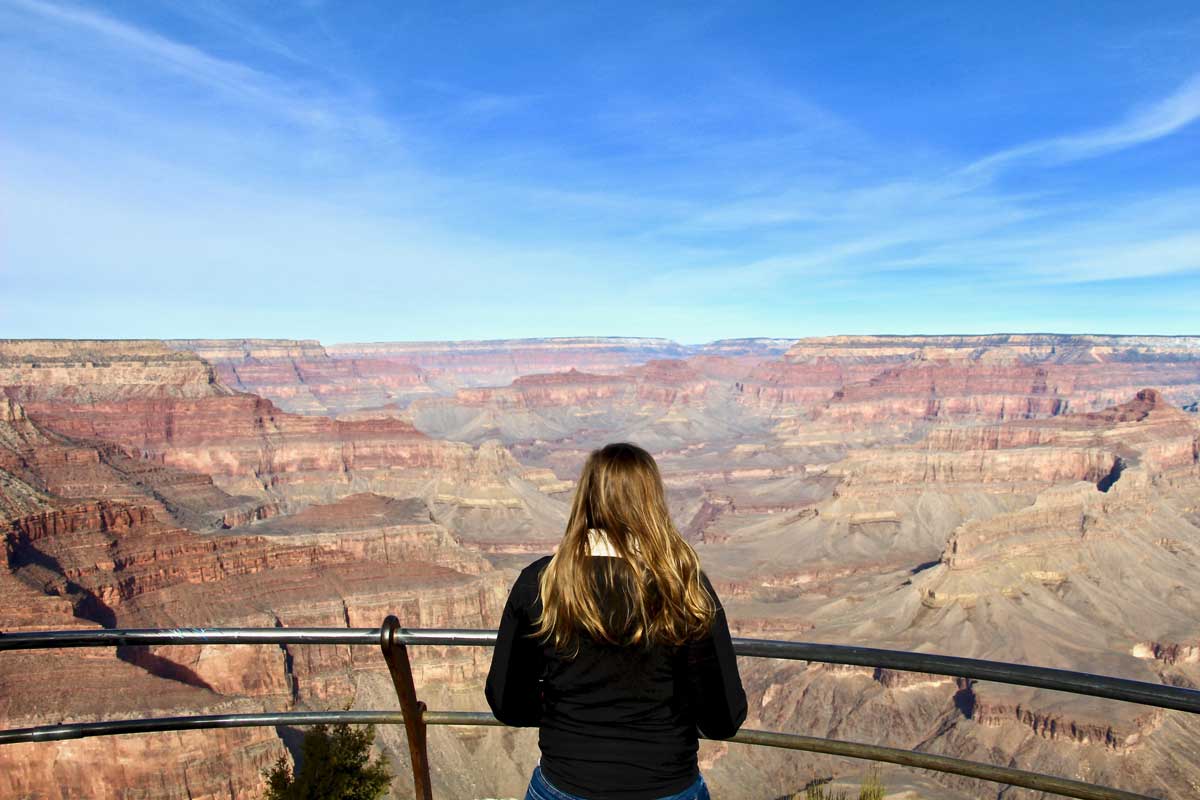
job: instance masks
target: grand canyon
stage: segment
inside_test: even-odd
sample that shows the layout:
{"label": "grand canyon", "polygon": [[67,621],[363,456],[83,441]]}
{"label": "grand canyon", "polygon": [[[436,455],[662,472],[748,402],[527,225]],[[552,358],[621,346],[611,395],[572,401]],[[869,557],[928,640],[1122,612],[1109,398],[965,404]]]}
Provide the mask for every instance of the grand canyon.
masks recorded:
{"label": "grand canyon", "polygon": [[[556,547],[580,468],[590,450],[611,441],[632,441],[653,452],[662,469],[676,526],[695,548],[723,600],[735,636],[862,645],[1041,665],[1200,688],[1200,337],[999,334],[966,336],[842,336],[789,340],[747,338],[687,346],[663,339],[597,338],[329,344],[287,340],[0,340],[0,522],[6,535],[6,563],[0,571],[0,630],[276,626],[375,627],[392,612],[408,627],[494,628],[517,570]],[[1054,774],[1165,798],[1200,794],[1200,720],[1186,713],[987,682],[826,664],[743,658],[739,664],[751,706],[746,726],[882,744]],[[0,727],[182,714],[397,707],[389,676],[377,648],[242,645],[97,648],[0,653]],[[0,746],[0,798],[255,798],[264,790],[263,770],[298,747],[294,729],[234,728]],[[439,798],[521,797],[538,753],[533,729],[442,727],[429,731],[434,793]],[[867,770],[862,762],[720,742],[702,742],[700,763],[716,797],[775,800],[829,777],[852,783]],[[432,709],[483,710],[487,648],[413,647],[418,694]],[[881,773],[894,798],[1041,798],[1032,791],[896,767]],[[391,797],[412,797],[403,727],[382,726],[375,742],[396,773]]]}

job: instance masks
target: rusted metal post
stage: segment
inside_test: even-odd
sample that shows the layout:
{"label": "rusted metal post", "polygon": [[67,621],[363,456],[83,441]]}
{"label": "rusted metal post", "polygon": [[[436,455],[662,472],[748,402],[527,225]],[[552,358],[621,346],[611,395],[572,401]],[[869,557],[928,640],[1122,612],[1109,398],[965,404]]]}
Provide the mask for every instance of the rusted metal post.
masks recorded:
{"label": "rusted metal post", "polygon": [[426,726],[423,716],[426,709],[425,704],[417,699],[410,661],[406,645],[397,640],[396,634],[400,627],[400,620],[394,615],[389,615],[383,622],[380,632],[380,645],[392,679],[403,715],[412,766],[416,797],[420,800],[433,800],[427,749]]}

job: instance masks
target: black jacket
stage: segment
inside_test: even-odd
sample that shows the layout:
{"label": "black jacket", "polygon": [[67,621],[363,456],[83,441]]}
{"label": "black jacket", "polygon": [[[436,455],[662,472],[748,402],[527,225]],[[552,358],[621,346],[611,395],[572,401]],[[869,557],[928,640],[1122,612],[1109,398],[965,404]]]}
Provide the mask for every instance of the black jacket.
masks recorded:
{"label": "black jacket", "polygon": [[[734,736],[747,714],[747,705],[723,609],[706,575],[700,577],[718,610],[708,635],[684,646],[617,647],[582,637],[579,653],[571,660],[529,637],[541,608],[538,579],[550,556],[526,566],[512,588],[502,616],[486,688],[488,703],[498,720],[513,726],[538,726],[542,771],[551,784],[569,793],[597,799],[648,800],[680,792],[697,780],[697,729],[712,739]],[[590,557],[597,570],[604,556]]]}

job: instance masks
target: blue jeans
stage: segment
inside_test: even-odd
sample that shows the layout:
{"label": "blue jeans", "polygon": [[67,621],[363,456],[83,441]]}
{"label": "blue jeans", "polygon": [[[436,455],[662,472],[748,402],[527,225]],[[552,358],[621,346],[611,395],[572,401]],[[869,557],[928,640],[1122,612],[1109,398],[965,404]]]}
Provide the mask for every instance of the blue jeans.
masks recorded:
{"label": "blue jeans", "polygon": [[[549,783],[543,775],[540,766],[535,767],[524,800],[588,800],[577,795],[570,794],[555,787]],[[658,800],[711,800],[706,783],[701,774],[691,786],[679,793],[664,797]]]}

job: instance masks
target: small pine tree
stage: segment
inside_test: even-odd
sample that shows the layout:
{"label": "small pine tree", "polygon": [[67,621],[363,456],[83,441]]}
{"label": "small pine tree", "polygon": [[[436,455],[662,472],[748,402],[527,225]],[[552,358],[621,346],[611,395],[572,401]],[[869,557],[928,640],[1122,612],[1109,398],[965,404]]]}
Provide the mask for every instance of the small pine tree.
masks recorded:
{"label": "small pine tree", "polygon": [[374,739],[374,725],[356,731],[343,722],[331,727],[320,723],[306,732],[301,749],[301,767],[294,776],[285,756],[281,756],[266,774],[268,786],[265,800],[377,800],[387,792],[393,777],[383,760],[370,761],[370,749]]}

